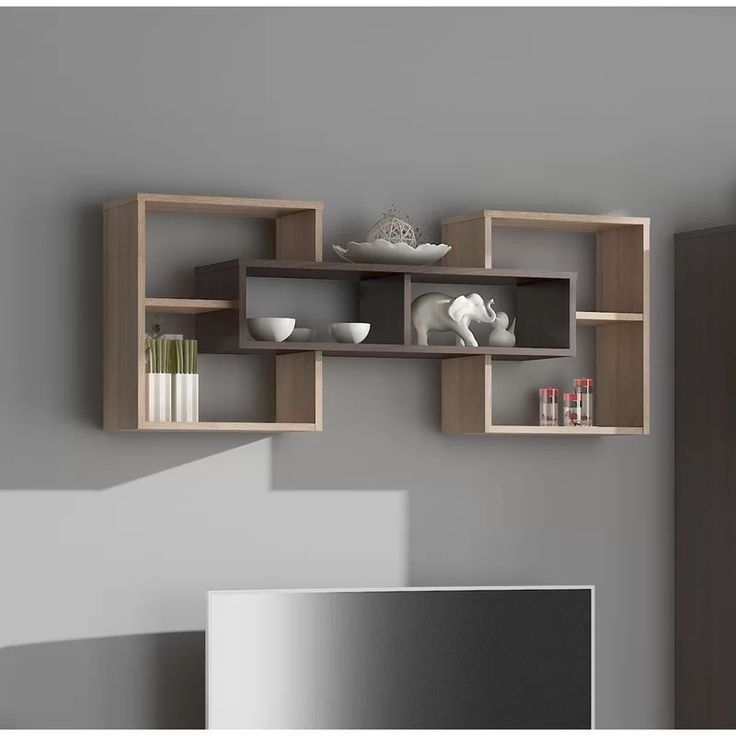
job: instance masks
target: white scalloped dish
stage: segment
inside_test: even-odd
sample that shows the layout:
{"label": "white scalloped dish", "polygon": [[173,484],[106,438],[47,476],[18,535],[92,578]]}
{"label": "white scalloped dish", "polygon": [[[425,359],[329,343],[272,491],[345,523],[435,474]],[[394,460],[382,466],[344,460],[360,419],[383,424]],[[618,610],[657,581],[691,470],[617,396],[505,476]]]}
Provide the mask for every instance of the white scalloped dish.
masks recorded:
{"label": "white scalloped dish", "polygon": [[383,239],[379,239],[372,241],[359,243],[354,241],[349,242],[346,247],[335,245],[331,246],[339,257],[348,262],[397,265],[413,265],[418,266],[430,264],[441,258],[449,252],[452,246],[444,244],[423,243],[414,247],[405,242],[393,243]]}

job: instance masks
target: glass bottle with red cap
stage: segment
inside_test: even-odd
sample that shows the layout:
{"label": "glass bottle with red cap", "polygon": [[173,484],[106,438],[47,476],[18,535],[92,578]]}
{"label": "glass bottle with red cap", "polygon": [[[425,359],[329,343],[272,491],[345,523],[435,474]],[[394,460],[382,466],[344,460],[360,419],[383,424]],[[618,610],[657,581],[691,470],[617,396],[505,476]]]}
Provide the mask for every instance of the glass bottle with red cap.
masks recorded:
{"label": "glass bottle with red cap", "polygon": [[579,424],[582,426],[593,426],[593,380],[590,378],[576,378],[574,381],[574,389],[579,398]]}
{"label": "glass bottle with red cap", "polygon": [[579,394],[572,392],[565,392],[563,395],[563,422],[564,426],[580,426],[580,413]]}
{"label": "glass bottle with red cap", "polygon": [[539,426],[558,426],[559,422],[559,418],[558,399],[559,393],[557,388],[547,387],[539,388]]}

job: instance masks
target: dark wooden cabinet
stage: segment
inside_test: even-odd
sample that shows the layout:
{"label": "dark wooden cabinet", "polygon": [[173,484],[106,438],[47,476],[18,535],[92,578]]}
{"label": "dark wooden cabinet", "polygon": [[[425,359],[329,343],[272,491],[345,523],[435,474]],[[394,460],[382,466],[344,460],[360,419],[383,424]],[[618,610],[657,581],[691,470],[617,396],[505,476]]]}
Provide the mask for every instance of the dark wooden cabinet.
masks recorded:
{"label": "dark wooden cabinet", "polygon": [[680,728],[736,728],[736,225],[682,234],[675,236],[675,327],[676,421],[675,444],[676,485],[675,519],[676,535],[676,726]]}

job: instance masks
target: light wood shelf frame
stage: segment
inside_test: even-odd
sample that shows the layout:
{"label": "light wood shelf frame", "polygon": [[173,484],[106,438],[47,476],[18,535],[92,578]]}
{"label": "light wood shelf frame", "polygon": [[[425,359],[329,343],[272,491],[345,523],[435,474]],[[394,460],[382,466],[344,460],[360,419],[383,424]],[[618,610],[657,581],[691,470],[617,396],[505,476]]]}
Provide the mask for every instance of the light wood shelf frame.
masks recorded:
{"label": "light wood shelf frame", "polygon": [[150,298],[146,297],[144,302],[146,312],[159,313],[184,314],[199,314],[217,311],[223,311],[238,309],[238,300],[195,299],[173,298]]}
{"label": "light wood shelf frame", "polygon": [[322,228],[323,202],[138,193],[105,203],[103,211],[103,427],[108,430],[148,431],[241,432],[271,433],[290,431],[320,431],[322,427],[322,354],[314,348],[275,357],[276,377],[275,422],[243,422],[151,423],[145,419],[145,312],[164,312],[199,315],[224,311],[237,311],[238,301],[215,299],[174,299],[146,296],[145,289],[146,249],[146,218],[150,213],[173,212],[276,219],[276,258],[318,262],[322,260]]}
{"label": "light wood shelf frame", "polygon": [[442,361],[442,429],[448,434],[510,434],[580,436],[649,434],[650,405],[649,349],[650,333],[649,218],[509,211],[487,209],[442,219],[442,241],[452,244],[453,248],[442,260],[443,266],[492,268],[492,241],[494,228],[543,229],[593,233],[596,237],[596,312],[577,311],[575,316],[578,327],[594,327],[596,331],[596,369],[595,408],[596,428],[582,428],[494,425],[492,419],[492,356],[452,358]]}
{"label": "light wood shelf frame", "polygon": [[[306,432],[322,430],[322,355],[335,356],[441,358],[443,431],[450,434],[584,436],[649,434],[649,219],[641,218],[485,210],[442,220],[442,240],[454,245],[440,266],[415,268],[380,265],[322,263],[322,202],[139,193],[104,205],[103,307],[104,427],[109,430],[200,432]],[[237,340],[219,352],[273,354],[276,366],[275,418],[273,422],[240,422],[154,423],[145,421],[145,313],[194,314],[198,329],[216,327]],[[412,281],[430,283],[527,284],[547,280],[569,279],[569,338],[565,348],[466,348],[413,345],[409,317]],[[353,345],[329,343],[263,343],[250,340],[244,325],[245,306],[244,283],[247,272],[258,277],[351,278],[393,283],[392,305],[403,304],[403,325],[393,342]],[[276,261],[236,261],[235,287],[226,294],[218,287],[208,294],[206,283],[194,299],[169,298],[145,294],[146,242],[146,217],[159,211],[276,219]],[[582,428],[494,425],[492,413],[492,360],[524,360],[575,355],[575,327],[596,329],[596,417],[599,427]],[[492,268],[492,235],[498,227],[548,229],[596,233],[596,311],[575,311],[575,273]]]}

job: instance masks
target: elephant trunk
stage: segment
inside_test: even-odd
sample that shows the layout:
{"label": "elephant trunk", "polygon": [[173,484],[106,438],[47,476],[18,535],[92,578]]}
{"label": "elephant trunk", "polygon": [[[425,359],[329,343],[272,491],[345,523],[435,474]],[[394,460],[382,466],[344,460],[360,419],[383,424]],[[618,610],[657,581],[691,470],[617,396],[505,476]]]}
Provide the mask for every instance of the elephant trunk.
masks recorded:
{"label": "elephant trunk", "polygon": [[490,320],[491,323],[495,322],[497,316],[492,306],[494,302],[493,298],[486,303],[486,308],[491,319]]}

